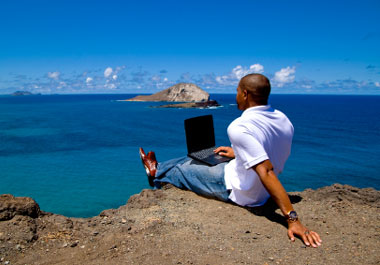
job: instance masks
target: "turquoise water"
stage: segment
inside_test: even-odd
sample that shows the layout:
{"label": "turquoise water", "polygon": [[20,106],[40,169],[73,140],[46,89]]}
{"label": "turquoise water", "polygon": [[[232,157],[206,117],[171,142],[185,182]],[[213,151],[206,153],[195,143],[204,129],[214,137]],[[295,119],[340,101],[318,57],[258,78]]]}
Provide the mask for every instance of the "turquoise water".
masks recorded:
{"label": "turquoise water", "polygon": [[[14,97],[0,95],[0,193],[10,193],[17,196],[29,196],[34,198],[43,210],[68,216],[85,217],[97,215],[104,209],[116,208],[125,203],[129,197],[145,188],[149,188],[144,171],[138,156],[138,147],[143,146],[146,151],[154,150],[161,161],[186,154],[183,120],[198,115],[213,114],[217,145],[228,145],[226,130],[229,123],[241,114],[236,108],[234,96],[217,94],[211,97],[217,100],[223,106],[215,109],[164,109],[151,107],[161,103],[135,102],[121,102],[116,100],[129,98],[134,95],[61,95]],[[291,156],[280,179],[288,191],[302,190],[306,188],[316,188],[338,182],[355,186],[380,188],[380,96],[328,96],[306,95],[272,95],[270,101],[272,106],[285,112],[291,120],[295,128],[295,134]]]}

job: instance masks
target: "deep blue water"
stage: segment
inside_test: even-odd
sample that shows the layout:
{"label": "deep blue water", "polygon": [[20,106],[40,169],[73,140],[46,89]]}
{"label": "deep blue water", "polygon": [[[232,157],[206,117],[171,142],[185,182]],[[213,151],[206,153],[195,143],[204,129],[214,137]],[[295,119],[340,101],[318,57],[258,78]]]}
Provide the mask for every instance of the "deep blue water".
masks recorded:
{"label": "deep blue water", "polygon": [[[149,188],[144,171],[138,156],[138,147],[142,146],[146,151],[155,150],[159,161],[185,155],[186,151],[183,120],[198,115],[213,114],[217,145],[229,145],[226,130],[229,123],[242,113],[236,108],[234,95],[215,94],[210,96],[223,105],[219,109],[172,109],[150,108],[161,103],[134,102],[121,102],[116,100],[129,98],[134,95],[60,95],[15,97],[9,96],[0,96],[0,194],[10,193],[16,196],[29,196],[34,198],[43,210],[70,216],[85,217],[97,215],[104,209],[116,208],[125,203],[129,197],[145,188]],[[373,187],[380,190],[380,96],[371,96],[272,95],[270,99],[271,105],[287,114],[295,128],[295,134],[292,153],[280,178],[288,192],[307,188],[315,188],[336,183],[348,184],[360,187]]]}

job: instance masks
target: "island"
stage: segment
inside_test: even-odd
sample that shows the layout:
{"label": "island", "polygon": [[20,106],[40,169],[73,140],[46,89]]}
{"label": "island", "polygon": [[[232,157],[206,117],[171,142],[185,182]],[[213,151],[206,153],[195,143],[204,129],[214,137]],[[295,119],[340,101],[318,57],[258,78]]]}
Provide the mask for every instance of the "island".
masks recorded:
{"label": "island", "polygon": [[26,96],[37,95],[41,95],[40,93],[36,94],[33,93],[28,91],[16,91],[10,95],[15,96]]}
{"label": "island", "polygon": [[198,86],[194,84],[190,83],[179,83],[168,88],[151,95],[140,95],[133,98],[121,101],[132,101],[155,102],[180,102],[182,103],[170,104],[162,105],[157,107],[168,108],[199,108],[216,107],[220,105],[214,100],[210,100],[210,95],[205,91]]}

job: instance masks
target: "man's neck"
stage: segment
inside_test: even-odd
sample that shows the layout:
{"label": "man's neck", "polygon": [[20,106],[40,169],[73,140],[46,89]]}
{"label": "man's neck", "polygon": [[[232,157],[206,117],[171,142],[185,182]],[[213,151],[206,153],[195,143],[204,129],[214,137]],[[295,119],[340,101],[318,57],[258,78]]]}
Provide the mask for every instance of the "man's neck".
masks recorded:
{"label": "man's neck", "polygon": [[252,107],[263,106],[268,105],[266,104],[260,104],[253,101],[248,101],[244,109],[245,110]]}

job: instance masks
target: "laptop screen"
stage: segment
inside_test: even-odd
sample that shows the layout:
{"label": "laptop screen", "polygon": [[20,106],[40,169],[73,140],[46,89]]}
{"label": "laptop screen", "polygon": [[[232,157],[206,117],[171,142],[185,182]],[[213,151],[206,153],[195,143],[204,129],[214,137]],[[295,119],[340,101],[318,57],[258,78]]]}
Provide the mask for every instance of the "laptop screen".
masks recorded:
{"label": "laptop screen", "polygon": [[198,151],[215,146],[214,128],[213,123],[213,119],[212,115],[204,115],[206,116],[201,116],[188,119],[185,120],[185,128],[186,138],[188,153],[190,153]]}

